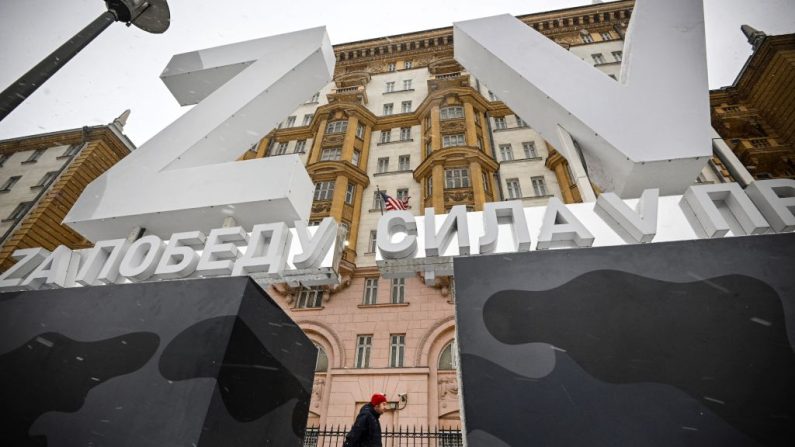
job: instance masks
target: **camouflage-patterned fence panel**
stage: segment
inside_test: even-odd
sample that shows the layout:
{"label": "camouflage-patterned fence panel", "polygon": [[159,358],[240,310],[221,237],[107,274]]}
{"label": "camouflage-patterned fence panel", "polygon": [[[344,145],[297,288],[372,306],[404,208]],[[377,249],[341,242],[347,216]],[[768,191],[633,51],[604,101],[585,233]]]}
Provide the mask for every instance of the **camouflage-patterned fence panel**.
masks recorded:
{"label": "camouflage-patterned fence panel", "polygon": [[0,446],[267,446],[301,446],[312,385],[316,349],[296,324],[249,278],[240,277],[148,283],[0,294]]}
{"label": "camouflage-patterned fence panel", "polygon": [[795,438],[795,233],[679,242],[461,258],[455,260],[457,322],[466,433],[470,446],[794,446]]}

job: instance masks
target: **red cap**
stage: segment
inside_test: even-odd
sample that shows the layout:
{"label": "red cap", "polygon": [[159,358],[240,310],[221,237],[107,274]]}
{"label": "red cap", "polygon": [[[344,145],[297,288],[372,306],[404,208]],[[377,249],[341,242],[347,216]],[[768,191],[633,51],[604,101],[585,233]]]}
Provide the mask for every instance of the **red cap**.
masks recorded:
{"label": "red cap", "polygon": [[380,393],[377,393],[373,394],[370,401],[371,405],[376,406],[381,403],[387,401],[387,399],[385,395]]}

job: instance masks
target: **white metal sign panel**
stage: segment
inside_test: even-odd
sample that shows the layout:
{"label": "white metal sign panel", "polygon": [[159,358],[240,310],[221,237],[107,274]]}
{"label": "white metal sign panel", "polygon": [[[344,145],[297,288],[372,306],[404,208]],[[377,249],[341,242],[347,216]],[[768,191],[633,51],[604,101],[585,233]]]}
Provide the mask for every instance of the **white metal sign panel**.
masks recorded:
{"label": "white metal sign panel", "polygon": [[711,156],[710,125],[703,9],[702,0],[637,0],[625,40],[620,77],[617,82],[549,39],[510,15],[505,15],[454,23],[455,59],[490,88],[514,111],[539,132],[570,161],[580,156],[576,147],[565,140],[569,134],[579,144],[589,178],[604,191],[614,192],[623,198],[638,197],[644,189],[659,188],[662,195],[680,194],[692,183]]}
{"label": "white metal sign panel", "polygon": [[333,74],[335,57],[325,28],[321,27],[174,56],[161,77],[181,104],[200,103],[90,184],[63,221],[91,241],[125,236],[135,227],[145,227],[147,232],[165,238],[178,231],[199,230],[207,232],[231,216],[240,224],[250,228],[257,223],[307,221],[311,207],[313,184],[298,156],[290,156],[234,162],[243,150],[255,144],[271,129],[300,104],[329,82]]}

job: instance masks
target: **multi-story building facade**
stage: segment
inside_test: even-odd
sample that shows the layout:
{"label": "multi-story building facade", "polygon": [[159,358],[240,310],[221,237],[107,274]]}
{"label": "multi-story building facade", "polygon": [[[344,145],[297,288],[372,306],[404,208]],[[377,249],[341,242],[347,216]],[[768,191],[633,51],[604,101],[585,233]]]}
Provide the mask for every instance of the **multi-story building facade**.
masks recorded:
{"label": "multi-story building facade", "polygon": [[748,59],[732,85],[710,92],[713,126],[747,171],[756,179],[781,178],[795,178],[795,87],[795,34],[769,36],[745,24],[742,29],[753,49],[753,53]]}
{"label": "multi-story building facade", "polygon": [[[299,153],[316,186],[310,224],[330,215],[344,227],[345,246],[340,268],[342,285],[328,288],[294,288],[279,283],[269,291],[320,348],[308,425],[349,424],[373,391],[385,392],[395,409],[382,416],[382,426],[460,426],[455,340],[453,278],[443,277],[427,281],[421,276],[404,279],[381,279],[375,260],[375,231],[383,207],[378,191],[397,198],[408,197],[409,211],[419,215],[428,207],[442,214],[457,204],[472,210],[482,210],[485,202],[520,199],[525,206],[542,206],[553,196],[568,204],[583,201],[565,158],[499,99],[502,92],[477,80],[453,59],[453,28],[444,28],[337,45],[335,80],[311,98],[240,158],[247,159]],[[624,38],[634,1],[617,1],[518,17],[614,80],[620,71]],[[725,181],[715,160],[703,172],[698,181],[711,182]]]}
{"label": "multi-story building facade", "polygon": [[91,247],[91,243],[62,223],[63,219],[85,187],[89,183],[133,150],[136,146],[123,134],[123,126],[130,111],[126,111],[111,124],[15,138],[0,141],[0,240],[0,272],[14,265],[11,255],[17,248],[42,247],[51,251],[59,245],[65,245],[73,249]]}

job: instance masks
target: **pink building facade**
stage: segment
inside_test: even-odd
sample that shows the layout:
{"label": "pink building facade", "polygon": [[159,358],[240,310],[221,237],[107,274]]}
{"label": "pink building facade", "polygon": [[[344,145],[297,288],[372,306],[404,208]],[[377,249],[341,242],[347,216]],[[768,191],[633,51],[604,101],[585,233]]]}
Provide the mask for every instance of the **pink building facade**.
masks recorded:
{"label": "pink building facade", "polygon": [[[335,294],[323,293],[321,307],[295,308],[297,296],[272,288],[268,291],[321,350],[313,387],[308,426],[350,425],[361,407],[375,391],[385,393],[393,408],[381,417],[382,427],[414,426],[460,428],[459,399],[454,342],[455,336],[454,307],[448,289],[427,287],[419,277],[403,280],[402,301],[393,294],[402,292],[399,288],[393,292],[393,280],[367,276],[351,278],[349,287]],[[364,304],[366,279],[377,280],[376,304]]]}

